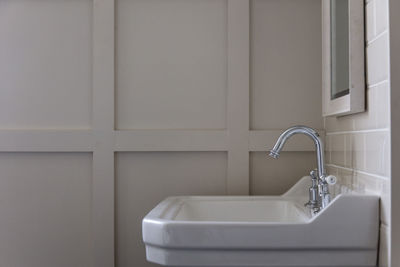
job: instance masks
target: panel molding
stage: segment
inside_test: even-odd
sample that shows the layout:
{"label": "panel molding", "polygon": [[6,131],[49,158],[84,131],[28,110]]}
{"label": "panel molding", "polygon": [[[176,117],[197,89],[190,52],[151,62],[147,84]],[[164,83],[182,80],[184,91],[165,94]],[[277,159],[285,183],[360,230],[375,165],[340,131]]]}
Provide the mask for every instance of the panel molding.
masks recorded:
{"label": "panel molding", "polygon": [[132,130],[130,131],[115,131],[115,139],[114,150],[117,151],[228,151],[227,136],[227,131],[223,130]]}
{"label": "panel molding", "polygon": [[[106,131],[96,130],[0,130],[0,152],[94,152],[98,146],[105,141],[109,142],[109,150],[113,152],[140,152],[163,151],[231,151],[229,140],[230,136],[228,130],[122,130],[110,130]],[[245,142],[247,146],[242,148],[246,153],[250,152],[267,151],[275,142],[279,136],[285,129],[278,129],[276,130],[251,130],[243,133],[246,137]],[[309,142],[290,142],[285,145],[283,151],[314,151],[314,146]],[[325,140],[325,130],[320,129],[319,132],[323,140]]]}
{"label": "panel molding", "polygon": [[115,262],[114,211],[115,200],[114,191],[114,154],[113,147],[114,125],[114,87],[115,27],[115,5],[114,0],[94,0],[93,11],[93,74],[92,80],[93,88],[92,113],[93,137],[95,144],[93,152],[92,215],[93,239],[93,261],[95,267],[105,267],[114,266]]}
{"label": "panel molding", "polygon": [[91,130],[0,130],[0,151],[3,152],[92,152],[94,148],[94,144]]}
{"label": "panel molding", "polygon": [[249,194],[249,157],[248,146],[249,118],[250,70],[249,64],[250,60],[250,0],[228,0],[228,89],[227,114],[228,142],[229,146],[228,157],[227,186],[227,194]]}

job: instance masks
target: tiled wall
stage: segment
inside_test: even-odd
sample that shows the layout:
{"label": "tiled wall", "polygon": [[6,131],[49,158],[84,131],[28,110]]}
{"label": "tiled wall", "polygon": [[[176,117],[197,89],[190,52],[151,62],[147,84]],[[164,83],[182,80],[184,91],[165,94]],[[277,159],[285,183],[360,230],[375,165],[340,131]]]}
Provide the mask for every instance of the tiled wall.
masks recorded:
{"label": "tiled wall", "polygon": [[337,118],[325,118],[327,164],[328,172],[337,176],[341,184],[359,192],[373,192],[381,195],[381,214],[379,266],[388,266],[389,253],[388,248],[390,233],[390,133],[390,114],[389,59],[388,26],[388,0],[366,0],[366,30],[367,94],[366,112]]}

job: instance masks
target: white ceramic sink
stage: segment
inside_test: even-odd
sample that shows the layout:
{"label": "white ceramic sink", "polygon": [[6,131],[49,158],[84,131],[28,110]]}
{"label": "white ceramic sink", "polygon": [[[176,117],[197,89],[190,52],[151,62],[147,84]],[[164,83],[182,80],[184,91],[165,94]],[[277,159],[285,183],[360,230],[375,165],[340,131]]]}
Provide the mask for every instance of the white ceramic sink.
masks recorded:
{"label": "white ceramic sink", "polygon": [[307,200],[307,194],[310,181],[310,177],[303,177],[295,186],[282,196],[257,197],[253,196],[224,197],[172,197],[168,198],[155,207],[143,220],[143,238],[146,246],[147,260],[167,266],[360,266],[376,266],[378,240],[379,214],[379,197],[372,195],[344,194],[339,195],[322,211],[313,217],[304,205]]}

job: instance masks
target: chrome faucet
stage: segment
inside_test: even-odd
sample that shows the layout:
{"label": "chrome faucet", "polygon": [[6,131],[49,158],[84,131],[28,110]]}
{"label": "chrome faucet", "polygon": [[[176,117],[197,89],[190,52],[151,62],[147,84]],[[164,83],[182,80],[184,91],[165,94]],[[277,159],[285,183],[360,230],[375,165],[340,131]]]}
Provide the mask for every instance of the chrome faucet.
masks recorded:
{"label": "chrome faucet", "polygon": [[277,159],[284,145],[288,139],[292,136],[296,134],[304,134],[310,137],[314,142],[316,150],[317,158],[317,171],[311,171],[310,175],[312,179],[312,185],[309,192],[310,198],[309,202],[305,204],[310,207],[315,214],[327,206],[331,199],[328,184],[332,184],[336,183],[336,178],[332,176],[327,177],[325,170],[324,161],[324,149],[322,141],[319,136],[318,132],[309,127],[305,126],[295,126],[288,129],[281,134],[272,150],[271,149],[269,155],[274,158]]}

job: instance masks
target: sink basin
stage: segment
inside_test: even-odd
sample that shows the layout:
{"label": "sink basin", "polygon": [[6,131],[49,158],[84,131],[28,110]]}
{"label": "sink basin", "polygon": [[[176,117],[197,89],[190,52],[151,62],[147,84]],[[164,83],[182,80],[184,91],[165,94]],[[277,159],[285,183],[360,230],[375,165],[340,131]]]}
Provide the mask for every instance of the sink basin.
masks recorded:
{"label": "sink basin", "polygon": [[363,266],[376,266],[379,222],[379,197],[374,195],[362,195],[351,193],[337,195],[327,207],[313,217],[308,208],[304,208],[310,183],[310,177],[304,177],[291,189],[282,196],[232,196],[174,197],[168,198],[155,207],[143,220],[143,239],[146,246],[147,259],[152,262],[167,266]]}
{"label": "sink basin", "polygon": [[169,212],[176,212],[176,216],[169,216],[174,221],[203,221],[226,222],[276,222],[285,223],[306,221],[309,218],[301,207],[298,206],[295,202],[271,198],[272,199],[260,198],[244,198],[240,199],[236,198],[218,197],[211,198],[193,197],[170,199],[176,203],[172,204],[179,209]]}

